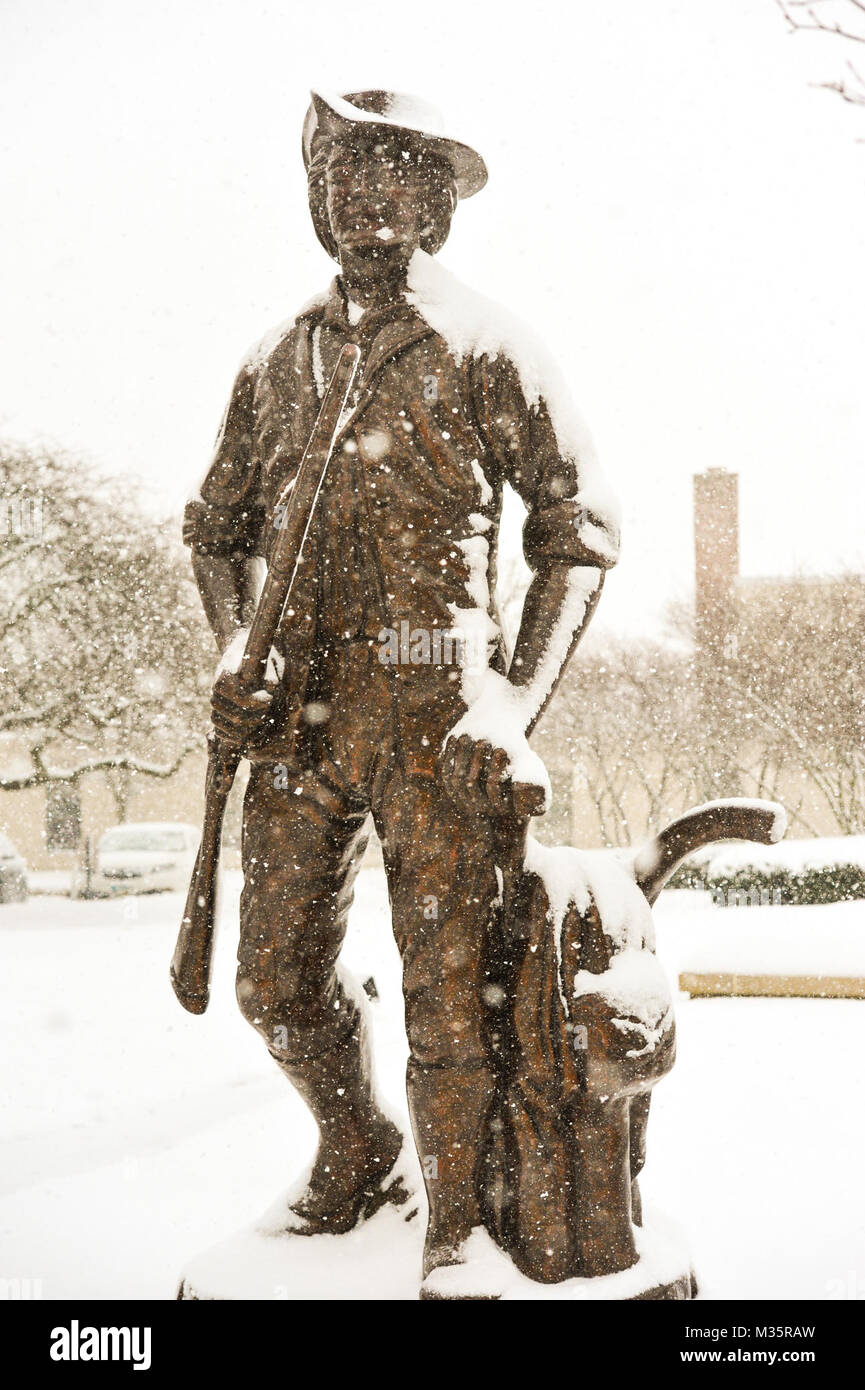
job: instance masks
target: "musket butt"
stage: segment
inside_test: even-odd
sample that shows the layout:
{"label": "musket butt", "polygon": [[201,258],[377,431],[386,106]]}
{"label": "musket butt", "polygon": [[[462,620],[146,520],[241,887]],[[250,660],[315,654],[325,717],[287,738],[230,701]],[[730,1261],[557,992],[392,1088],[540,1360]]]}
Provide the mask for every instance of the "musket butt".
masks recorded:
{"label": "musket butt", "polygon": [[206,1011],[209,1001],[209,990],[202,992],[191,992],[183,988],[176,975],[172,964],[170,971],[170,979],[176,997],[184,1009],[193,1015],[201,1015]]}

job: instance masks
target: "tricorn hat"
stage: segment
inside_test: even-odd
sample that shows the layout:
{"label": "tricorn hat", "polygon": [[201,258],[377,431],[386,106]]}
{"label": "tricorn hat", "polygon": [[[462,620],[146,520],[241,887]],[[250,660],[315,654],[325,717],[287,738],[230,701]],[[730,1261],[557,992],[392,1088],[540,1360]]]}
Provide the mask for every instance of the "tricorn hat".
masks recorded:
{"label": "tricorn hat", "polygon": [[[415,97],[382,90],[373,90],[337,96],[312,90],[312,99],[304,121],[302,137],[303,158],[307,171],[318,153],[340,137],[356,140],[361,134],[373,140],[400,132],[425,145],[447,162],[452,170],[458,197],[466,199],[484,187],[488,176],[484,160],[474,149],[444,133],[442,117],[436,108]],[[322,186],[314,188],[310,183],[310,206],[316,233],[330,255],[338,258],[326,211],[323,180],[316,180]]]}

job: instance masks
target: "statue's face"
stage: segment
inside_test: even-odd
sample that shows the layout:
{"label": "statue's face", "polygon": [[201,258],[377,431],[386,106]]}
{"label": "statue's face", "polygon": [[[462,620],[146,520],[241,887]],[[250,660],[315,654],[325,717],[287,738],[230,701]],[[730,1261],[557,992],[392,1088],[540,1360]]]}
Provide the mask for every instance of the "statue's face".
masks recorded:
{"label": "statue's face", "polygon": [[340,251],[381,260],[407,259],[419,245],[428,214],[431,174],[429,165],[397,140],[389,140],[372,146],[351,147],[336,145],[329,158],[326,169],[328,213],[333,234]]}

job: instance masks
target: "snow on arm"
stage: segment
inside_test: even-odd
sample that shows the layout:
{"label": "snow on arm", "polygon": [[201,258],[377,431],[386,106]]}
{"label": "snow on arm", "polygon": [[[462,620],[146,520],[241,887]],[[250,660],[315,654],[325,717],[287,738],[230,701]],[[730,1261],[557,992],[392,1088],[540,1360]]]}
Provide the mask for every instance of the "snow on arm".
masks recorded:
{"label": "snow on arm", "polygon": [[[320,294],[311,298],[298,313],[270,329],[247,350],[240,363],[235,384],[235,394],[239,383],[252,380],[284,340],[293,332],[301,318],[315,310],[323,308],[327,301],[327,294]],[[193,491],[189,495],[188,501],[204,501],[202,490],[212,467],[212,458]],[[218,455],[225,433],[228,418],[233,402],[229,402],[221,424],[214,452]]]}
{"label": "snow on arm", "polygon": [[[445,341],[457,364],[469,357],[500,360],[515,370],[529,416],[548,418],[554,434],[553,451],[572,466],[577,491],[572,500],[554,493],[546,501],[556,513],[563,501],[573,501],[565,526],[572,537],[572,519],[581,545],[611,564],[616,560],[619,528],[617,507],[599,469],[590,433],[572,404],[563,377],[535,336],[521,323],[491,301],[465,287],[431,257],[418,250],[409,267],[407,299]],[[474,606],[450,608],[465,642],[462,693],[468,709],[449,737],[466,734],[505,749],[509,755],[509,774],[513,779],[542,785],[549,805],[550,780],[540,758],[529,748],[524,731],[535,721],[557,678],[602,575],[598,568],[575,563],[569,574],[566,595],[546,649],[530,682],[518,688],[489,668],[489,650],[499,631],[489,616],[491,604],[488,583],[489,547],[482,533],[490,523],[479,514],[472,514],[473,534],[457,542],[466,560],[469,574],[466,588]],[[488,506],[495,494],[477,459],[471,465],[480,489],[481,506]]]}
{"label": "snow on arm", "polygon": [[195,550],[229,553],[236,542],[236,549],[251,554],[261,553],[264,515],[260,470],[255,447],[261,402],[260,394],[270,360],[288,340],[302,319],[320,309],[326,301],[326,295],[314,298],[296,315],[266,333],[246,354],[237,373],[211,457],[203,476],[187,502],[184,524],[184,538]]}
{"label": "snow on arm", "polygon": [[197,484],[189,495],[188,502],[206,505],[212,500],[210,494],[216,480],[217,486],[223,486],[232,461],[237,453],[234,441],[248,435],[247,421],[250,417],[253,388],[253,369],[248,360],[244,359],[235,378],[229,400],[222,417],[211,456]]}
{"label": "snow on arm", "polygon": [[468,357],[506,358],[516,369],[529,411],[537,413],[543,403],[547,408],[561,455],[579,464],[579,496],[588,516],[579,532],[588,547],[615,558],[615,543],[611,539],[619,534],[619,507],[601,472],[589,429],[573,404],[566,380],[542,343],[525,324],[491,300],[464,285],[427,253],[417,250],[410,262],[406,298],[445,341],[458,364]]}
{"label": "snow on arm", "polygon": [[[471,697],[466,701],[469,708],[449,733],[447,742],[467,734],[477,741],[486,741],[508,753],[508,774],[515,782],[535,784],[543,788],[546,808],[551,802],[551,784],[545,764],[529,744],[525,735],[526,724],[520,691],[498,672],[485,668],[478,678],[470,677]],[[463,696],[465,700],[466,671],[463,667]]]}

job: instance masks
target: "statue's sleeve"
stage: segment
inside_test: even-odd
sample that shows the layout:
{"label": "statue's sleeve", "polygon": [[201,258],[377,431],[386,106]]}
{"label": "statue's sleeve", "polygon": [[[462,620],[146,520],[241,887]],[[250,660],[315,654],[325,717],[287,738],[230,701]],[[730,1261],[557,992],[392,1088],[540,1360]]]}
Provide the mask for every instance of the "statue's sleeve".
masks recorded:
{"label": "statue's sleeve", "polygon": [[618,559],[619,529],[617,505],[599,470],[591,435],[571,405],[559,375],[545,364],[550,382],[549,392],[538,386],[528,395],[523,383],[528,374],[503,353],[474,359],[472,370],[475,408],[484,438],[498,463],[504,480],[512,485],[528,510],[523,532],[523,547],[528,565],[535,572],[552,562],[610,568]]}
{"label": "statue's sleeve", "polygon": [[262,537],[265,513],[260,486],[260,468],[255,449],[255,378],[253,368],[245,364],[237,376],[217,439],[213,458],[196,496],[187,503],[184,514],[183,539],[199,555],[263,555]]}

